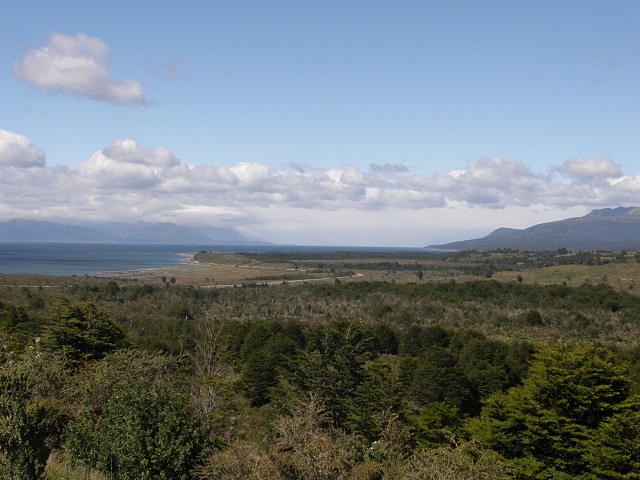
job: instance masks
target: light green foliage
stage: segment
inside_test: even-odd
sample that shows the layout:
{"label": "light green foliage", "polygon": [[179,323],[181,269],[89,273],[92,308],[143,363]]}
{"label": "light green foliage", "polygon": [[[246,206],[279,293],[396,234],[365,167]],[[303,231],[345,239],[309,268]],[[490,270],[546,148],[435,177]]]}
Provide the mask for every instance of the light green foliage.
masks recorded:
{"label": "light green foliage", "polygon": [[72,460],[90,468],[96,468],[116,479],[177,479],[186,478],[199,453],[205,446],[205,429],[198,416],[191,408],[185,385],[180,382],[179,363],[175,358],[160,354],[149,354],[133,349],[126,349],[108,354],[100,361],[76,375],[73,387],[68,389],[68,397],[77,407],[77,415],[68,427],[65,438],[65,446]]}
{"label": "light green foliage", "polygon": [[189,355],[191,371],[190,379],[191,405],[195,412],[208,419],[210,427],[219,428],[232,413],[234,392],[238,376],[234,367],[229,349],[229,337],[224,335],[220,326],[210,323],[200,323],[198,327],[198,337],[194,349]]}
{"label": "light green foliage", "polygon": [[66,419],[56,402],[40,400],[24,403],[1,394],[0,399],[0,478],[11,480],[23,480],[40,478],[53,445],[62,429]]}
{"label": "light green foliage", "polygon": [[630,408],[623,403],[629,395],[629,385],[625,367],[617,364],[605,350],[593,347],[560,345],[553,347],[545,347],[534,357],[529,376],[521,387],[514,387],[507,392],[494,394],[485,403],[480,419],[473,423],[471,430],[476,437],[488,447],[502,454],[519,472],[521,478],[591,478],[593,470],[589,452],[594,447],[593,438],[600,437],[607,438],[605,425],[620,424],[615,415]]}
{"label": "light green foliage", "polygon": [[359,459],[359,439],[335,427],[328,412],[314,395],[295,404],[291,412],[276,418],[273,427],[275,436],[262,446],[252,446],[240,441],[224,451],[213,452],[201,468],[196,469],[197,478],[215,480],[323,480],[356,479],[351,474]]}
{"label": "light green foliage", "polygon": [[422,409],[420,415],[415,431],[415,440],[421,445],[428,448],[436,448],[450,443],[452,437],[457,437],[464,424],[466,417],[457,408],[441,402],[435,402],[429,404]]}
{"label": "light green foliage", "polygon": [[61,399],[64,386],[68,378],[64,363],[60,358],[46,354],[36,345],[28,349],[21,357],[15,356],[5,363],[0,365],[0,478],[15,479],[40,478],[50,452],[59,445],[59,439],[68,417],[68,409]]}
{"label": "light green foliage", "polygon": [[413,455],[403,462],[393,465],[385,471],[382,480],[476,480],[480,479],[495,480],[505,480],[513,478],[513,471],[493,452],[481,449],[477,445],[470,443],[465,443],[454,447],[441,447],[436,449],[416,451]]}
{"label": "light green foliage", "polygon": [[165,388],[157,388],[150,391],[138,388],[123,388],[112,395],[109,403],[101,415],[87,416],[71,424],[67,438],[67,448],[75,458],[91,467],[95,466],[115,480],[133,478],[142,480],[163,479],[187,479],[189,471],[205,444],[204,430],[188,408],[188,398],[176,391]]}
{"label": "light green foliage", "polygon": [[101,412],[108,404],[113,393],[117,390],[125,387],[149,390],[163,386],[178,388],[180,384],[180,378],[177,373],[179,365],[178,359],[169,355],[158,353],[150,354],[134,348],[129,348],[115,351],[106,355],[103,359],[80,371],[73,377],[73,382],[65,389],[65,396],[69,402],[76,406],[76,411],[80,415],[93,412]]}
{"label": "light green foliage", "polygon": [[110,480],[108,477],[97,470],[88,468],[81,465],[77,465],[73,466],[64,452],[56,451],[51,454],[48,460],[44,473],[45,480]]}
{"label": "light green foliage", "polygon": [[624,480],[640,480],[640,411],[637,397],[634,405],[625,405],[625,409],[605,420],[588,443],[587,459],[592,466],[592,470],[599,479]]}

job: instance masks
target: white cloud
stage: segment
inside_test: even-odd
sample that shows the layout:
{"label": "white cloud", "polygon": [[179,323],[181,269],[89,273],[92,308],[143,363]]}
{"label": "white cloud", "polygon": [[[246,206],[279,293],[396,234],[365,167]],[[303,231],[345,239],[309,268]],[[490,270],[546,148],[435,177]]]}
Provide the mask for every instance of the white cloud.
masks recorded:
{"label": "white cloud", "polygon": [[260,185],[271,177],[274,171],[272,166],[261,164],[254,164],[243,162],[230,167],[230,171],[236,176],[242,185]]}
{"label": "white cloud", "polygon": [[563,165],[561,171],[567,175],[583,181],[602,181],[607,179],[620,177],[622,174],[620,166],[609,159],[599,159],[595,160],[587,159],[573,159],[571,160],[566,160]]}
{"label": "white cloud", "polygon": [[165,147],[156,147],[148,150],[139,145],[136,141],[129,139],[117,139],[114,143],[103,150],[105,156],[119,163],[130,163],[153,166],[164,167],[172,167],[181,163],[173,154],[171,150]]}
{"label": "white cloud", "polygon": [[81,179],[85,181],[87,185],[100,189],[111,190],[131,189],[134,190],[146,190],[159,184],[160,180],[151,166],[134,162],[123,162],[115,160],[109,157],[102,152],[97,152],[86,162],[79,165],[75,170]]}
{"label": "white cloud", "polygon": [[[0,156],[0,220],[18,217],[74,220],[170,221],[178,223],[220,225],[241,225],[242,232],[272,241],[310,243],[417,244],[412,239],[423,238],[425,244],[465,238],[503,226],[520,228],[551,219],[567,218],[569,212],[622,205],[635,205],[640,197],[640,174],[623,175],[620,167],[611,160],[569,161],[552,169],[562,177],[533,173],[527,165],[498,157],[484,158],[449,172],[423,176],[398,167],[372,166],[365,172],[352,167],[314,168],[301,164],[278,166],[245,162],[229,166],[193,165],[176,157],[168,147],[148,148],[131,139],[118,139],[75,167],[44,167],[44,154],[24,137],[0,130],[0,152],[19,152]],[[455,232],[455,238],[446,238],[443,229]],[[40,168],[15,168],[34,165]]]}
{"label": "white cloud", "polygon": [[50,36],[48,44],[38,49],[32,50],[21,60],[13,63],[13,70],[16,77],[28,83],[52,93],[69,93],[116,105],[138,104],[143,105],[151,103],[146,99],[144,90],[139,82],[127,79],[119,80],[110,77],[109,47],[102,41],[80,33],[75,36],[54,33]]}
{"label": "white cloud", "polygon": [[5,130],[0,130],[0,166],[27,167],[41,167],[45,165],[46,153],[28,141],[25,136]]}

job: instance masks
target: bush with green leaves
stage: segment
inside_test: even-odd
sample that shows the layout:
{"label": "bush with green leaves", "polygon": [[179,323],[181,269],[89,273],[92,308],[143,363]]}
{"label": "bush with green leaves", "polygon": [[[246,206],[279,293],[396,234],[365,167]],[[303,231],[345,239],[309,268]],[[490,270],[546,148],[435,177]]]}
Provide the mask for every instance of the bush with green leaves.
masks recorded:
{"label": "bush with green leaves", "polygon": [[471,423],[470,431],[484,446],[500,453],[517,472],[519,478],[572,478],[576,479],[611,478],[639,478],[636,474],[640,456],[640,405],[630,395],[629,380],[626,366],[618,364],[606,349],[594,347],[562,344],[554,347],[544,347],[536,355],[523,385],[489,397],[482,410],[480,418]]}
{"label": "bush with green leaves", "polygon": [[187,479],[206,443],[205,429],[189,409],[188,397],[176,390],[161,386],[150,390],[128,387],[115,392],[103,412],[93,412],[74,422],[68,427],[66,447],[73,458],[89,467],[95,467],[115,480],[133,478],[143,480],[168,479]]}
{"label": "bush with green leaves", "polygon": [[46,462],[56,438],[60,433],[67,418],[57,403],[53,401],[41,400],[25,403],[5,395],[0,395],[0,478],[8,480],[25,480],[41,478]]}

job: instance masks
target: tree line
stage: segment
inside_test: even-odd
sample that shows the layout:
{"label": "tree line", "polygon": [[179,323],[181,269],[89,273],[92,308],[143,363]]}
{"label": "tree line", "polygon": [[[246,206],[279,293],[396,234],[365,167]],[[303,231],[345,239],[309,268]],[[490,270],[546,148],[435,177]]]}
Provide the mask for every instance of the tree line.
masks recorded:
{"label": "tree line", "polygon": [[[515,321],[514,330],[554,332],[569,324],[578,332],[616,320],[620,327],[637,327],[638,298],[601,286],[570,287],[503,284],[493,281],[398,284],[373,282],[211,290],[171,284],[156,285],[87,279],[66,287],[63,297],[40,290],[5,289],[0,306],[0,477],[9,479],[52,478],[349,479],[438,478],[638,478],[640,469],[640,410],[638,376],[640,352],[632,343],[562,342],[560,334],[550,341],[495,336],[497,325]],[[489,329],[479,318],[493,308]],[[550,320],[565,314],[569,323],[555,325]],[[496,308],[509,317],[495,318]]]}

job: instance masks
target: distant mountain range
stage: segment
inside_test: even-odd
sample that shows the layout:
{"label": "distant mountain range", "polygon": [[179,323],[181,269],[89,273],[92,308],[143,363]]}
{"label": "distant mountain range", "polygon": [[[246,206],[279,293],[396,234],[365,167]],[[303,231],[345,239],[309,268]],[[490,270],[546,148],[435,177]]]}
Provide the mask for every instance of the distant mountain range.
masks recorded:
{"label": "distant mountain range", "polygon": [[439,245],[428,245],[427,249],[459,250],[487,250],[499,248],[511,248],[542,251],[564,248],[575,251],[608,250],[640,250],[640,207],[620,207],[595,210],[584,216],[540,224],[524,229],[499,228],[483,238],[460,241]]}
{"label": "distant mountain range", "polygon": [[165,244],[257,244],[265,243],[247,237],[230,228],[200,227],[185,227],[170,223],[153,223],[143,222],[129,223],[115,222],[94,224],[90,226],[83,226],[65,225],[53,222],[17,219],[4,222],[0,222],[0,242],[63,242],[128,243]]}

